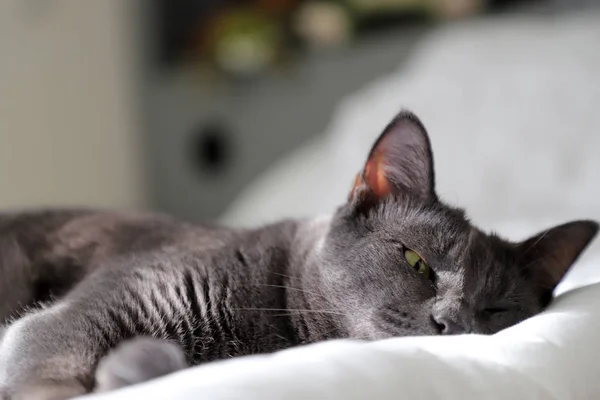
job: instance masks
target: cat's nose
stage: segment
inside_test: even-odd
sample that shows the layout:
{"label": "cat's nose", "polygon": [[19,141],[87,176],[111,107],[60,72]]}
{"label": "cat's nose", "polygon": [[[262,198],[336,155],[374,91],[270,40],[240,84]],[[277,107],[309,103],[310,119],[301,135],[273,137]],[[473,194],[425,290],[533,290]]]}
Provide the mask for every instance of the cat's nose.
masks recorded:
{"label": "cat's nose", "polygon": [[464,306],[459,298],[448,297],[435,303],[431,312],[431,318],[433,323],[439,334],[446,335],[453,335],[467,333],[470,331],[468,322],[468,308]]}
{"label": "cat's nose", "polygon": [[455,321],[451,318],[447,316],[441,315],[432,315],[432,319],[439,334],[444,335],[453,335],[465,333],[468,331],[460,323]]}

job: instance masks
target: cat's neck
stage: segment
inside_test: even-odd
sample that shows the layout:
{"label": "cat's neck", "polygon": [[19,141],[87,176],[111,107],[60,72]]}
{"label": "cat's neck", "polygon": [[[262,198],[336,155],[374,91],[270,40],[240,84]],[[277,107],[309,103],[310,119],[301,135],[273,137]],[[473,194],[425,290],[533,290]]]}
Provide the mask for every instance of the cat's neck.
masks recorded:
{"label": "cat's neck", "polygon": [[323,287],[320,283],[319,267],[324,256],[325,242],[330,229],[331,221],[331,216],[324,215],[315,218],[299,221],[291,244],[290,255],[290,262],[288,268],[289,280],[284,284],[288,287],[287,294],[287,309],[292,310],[298,310],[291,313],[291,321],[295,328],[300,342],[312,342],[341,336],[326,308],[328,303],[326,299],[327,293],[323,292]]}
{"label": "cat's neck", "polygon": [[[281,221],[258,229],[235,231],[229,239],[233,248],[239,250],[245,260],[243,268],[238,271],[240,276],[244,276],[245,281],[258,286],[261,290],[254,293],[261,295],[256,298],[240,297],[240,303],[244,303],[243,307],[258,307],[265,310],[265,318],[274,313],[274,318],[267,325],[277,327],[279,334],[285,336],[290,343],[301,344],[325,339],[329,336],[337,333],[329,319],[330,315],[321,311],[328,306],[320,282],[319,270],[325,247],[331,218],[326,216],[308,219]],[[281,315],[283,309],[287,310],[287,323]]]}
{"label": "cat's neck", "polygon": [[323,249],[326,238],[330,228],[331,220],[331,215],[322,215],[314,218],[298,221],[298,225],[292,242],[293,252],[296,255],[303,258],[312,258],[319,257]]}

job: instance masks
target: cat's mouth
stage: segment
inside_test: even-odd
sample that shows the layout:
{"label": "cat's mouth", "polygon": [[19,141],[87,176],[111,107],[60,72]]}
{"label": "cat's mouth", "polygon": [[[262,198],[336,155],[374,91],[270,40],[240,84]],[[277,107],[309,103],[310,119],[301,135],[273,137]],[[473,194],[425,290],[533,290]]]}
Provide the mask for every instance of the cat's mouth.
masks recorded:
{"label": "cat's mouth", "polygon": [[[372,340],[379,340],[397,337],[412,336],[432,336],[444,334],[443,330],[433,318],[422,317],[413,315],[407,312],[390,310],[381,310],[373,314],[372,319],[356,325],[351,331],[351,338],[355,339]],[[462,334],[467,332],[458,332]]]}

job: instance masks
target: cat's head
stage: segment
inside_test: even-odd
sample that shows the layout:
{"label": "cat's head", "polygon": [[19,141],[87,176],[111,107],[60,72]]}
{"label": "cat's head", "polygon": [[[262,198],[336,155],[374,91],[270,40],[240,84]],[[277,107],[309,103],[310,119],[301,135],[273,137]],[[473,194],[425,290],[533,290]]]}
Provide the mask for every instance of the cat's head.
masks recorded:
{"label": "cat's head", "polygon": [[597,233],[598,224],[591,221],[576,221],[548,229],[520,243],[513,243],[483,232],[470,224],[463,211],[440,202],[435,192],[434,165],[429,139],[423,124],[410,112],[401,112],[387,127],[372,148],[363,171],[358,174],[346,204],[340,207],[330,222],[329,231],[321,248],[318,270],[320,290],[327,298],[327,307],[343,315],[334,322],[349,337],[366,338],[412,335],[472,333],[492,333],[517,323],[541,311],[551,300],[553,290],[571,266]]}

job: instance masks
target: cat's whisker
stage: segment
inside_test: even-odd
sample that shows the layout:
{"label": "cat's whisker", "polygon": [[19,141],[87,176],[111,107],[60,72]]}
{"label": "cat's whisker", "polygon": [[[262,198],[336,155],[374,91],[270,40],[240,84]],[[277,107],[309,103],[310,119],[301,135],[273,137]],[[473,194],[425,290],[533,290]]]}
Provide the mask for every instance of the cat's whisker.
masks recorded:
{"label": "cat's whisker", "polygon": [[271,324],[267,324],[267,327],[271,328],[273,330],[270,334],[273,336],[283,340],[288,343],[290,343],[290,339],[283,336],[278,333],[278,329],[274,326]]}
{"label": "cat's whisker", "polygon": [[271,274],[276,275],[290,279],[297,279],[299,280],[300,278],[276,272],[272,271],[266,271]]}
{"label": "cat's whisker", "polygon": [[[302,315],[301,311],[296,313],[289,313],[273,314],[268,315],[271,317],[288,317]],[[316,312],[314,313],[318,314],[322,314],[322,313]],[[333,314],[331,313],[324,313],[325,314]],[[340,315],[344,315],[342,314],[337,314]]]}
{"label": "cat's whisker", "polygon": [[338,329],[339,328],[335,327],[322,333],[321,332],[321,336],[324,338],[326,338],[332,333],[338,331]]}
{"label": "cat's whisker", "polygon": [[322,310],[300,309],[286,309],[264,308],[234,308],[235,310],[246,311],[277,311],[291,313],[316,313],[325,314],[342,315],[346,314],[336,311],[330,310]]}
{"label": "cat's whisker", "polygon": [[295,315],[299,315],[299,313],[293,314],[295,313],[283,313],[281,314],[271,314],[270,317],[289,317]]}
{"label": "cat's whisker", "polygon": [[284,289],[297,291],[309,294],[323,298],[325,298],[322,294],[311,291],[306,290],[304,289],[287,286],[283,285],[267,284],[261,284],[261,286],[271,287],[278,288],[282,288]]}

